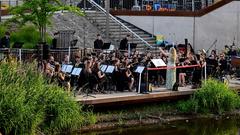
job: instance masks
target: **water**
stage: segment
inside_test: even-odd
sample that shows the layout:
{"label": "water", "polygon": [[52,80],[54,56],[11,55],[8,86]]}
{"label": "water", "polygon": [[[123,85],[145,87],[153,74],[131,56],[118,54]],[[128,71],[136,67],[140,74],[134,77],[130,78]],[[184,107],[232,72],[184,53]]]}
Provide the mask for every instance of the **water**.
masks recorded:
{"label": "water", "polygon": [[115,130],[110,130],[97,132],[93,132],[82,134],[85,135],[240,135],[240,119],[226,119],[222,120],[210,119],[197,119],[199,120],[180,121],[162,125],[154,125],[142,126],[127,128],[119,128]]}

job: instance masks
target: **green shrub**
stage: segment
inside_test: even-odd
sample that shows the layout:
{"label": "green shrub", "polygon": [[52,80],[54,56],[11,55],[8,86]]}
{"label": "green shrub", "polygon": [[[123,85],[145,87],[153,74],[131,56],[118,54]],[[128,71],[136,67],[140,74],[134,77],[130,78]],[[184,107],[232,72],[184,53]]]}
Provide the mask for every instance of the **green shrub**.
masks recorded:
{"label": "green shrub", "polygon": [[0,26],[0,38],[4,36],[6,31],[7,31],[7,28],[5,26],[1,25]]}
{"label": "green shrub", "polygon": [[205,84],[204,82],[202,88],[198,89],[194,94],[194,95],[191,99],[187,101],[179,102],[178,105],[177,104],[179,110],[185,112],[189,112],[196,111],[194,112],[213,113],[217,113],[221,114],[223,112],[230,111],[239,108],[240,99],[236,92],[230,89],[229,88],[228,86],[223,83],[216,80],[210,79],[208,79]]}
{"label": "green shrub", "polygon": [[0,64],[0,88],[1,86],[0,95],[0,132],[4,134],[35,134],[38,132],[42,132],[48,134],[54,134],[58,132],[75,129],[80,127],[83,123],[85,113],[82,111],[81,106],[74,101],[73,97],[69,96],[63,89],[57,86],[47,84],[44,78],[40,73],[36,72],[35,67],[29,64],[23,65],[15,63],[10,63],[4,62]]}
{"label": "green shrub", "polygon": [[216,80],[210,79],[194,94],[193,100],[195,100],[197,106],[196,107],[198,111],[202,112],[206,111],[216,113],[221,113],[225,111],[229,111],[237,108],[237,107],[239,103],[239,98],[237,94],[237,93],[230,89],[229,88],[228,86],[223,83]]}

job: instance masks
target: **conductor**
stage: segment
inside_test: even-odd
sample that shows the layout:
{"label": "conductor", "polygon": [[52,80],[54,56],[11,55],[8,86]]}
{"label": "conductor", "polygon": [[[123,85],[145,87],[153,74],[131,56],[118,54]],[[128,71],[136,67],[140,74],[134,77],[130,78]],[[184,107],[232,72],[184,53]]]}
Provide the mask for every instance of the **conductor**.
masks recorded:
{"label": "conductor", "polygon": [[94,42],[94,49],[102,49],[104,43],[102,39],[100,34],[97,34],[97,38]]}
{"label": "conductor", "polygon": [[129,33],[125,38],[121,40],[119,50],[127,50],[128,48],[128,41],[130,37]]}

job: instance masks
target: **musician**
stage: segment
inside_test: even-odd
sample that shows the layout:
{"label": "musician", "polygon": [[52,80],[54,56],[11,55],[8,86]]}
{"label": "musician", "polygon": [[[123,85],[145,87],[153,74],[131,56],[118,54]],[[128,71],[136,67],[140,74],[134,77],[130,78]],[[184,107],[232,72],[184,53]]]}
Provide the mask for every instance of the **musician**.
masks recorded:
{"label": "musician", "polygon": [[79,54],[76,54],[75,56],[75,60],[74,67],[77,67],[75,68],[79,67],[83,67],[81,60],[81,58]]}
{"label": "musician", "polygon": [[219,67],[221,74],[223,72],[227,72],[228,68],[228,63],[226,59],[225,60],[225,56],[224,53],[221,53],[219,59]]}
{"label": "musician", "polygon": [[94,42],[94,49],[96,49],[98,51],[102,49],[104,43],[100,34],[97,34],[97,38]]}
{"label": "musician", "polygon": [[200,87],[201,85],[201,80],[203,72],[203,70],[206,65],[206,63],[204,57],[198,54],[197,53],[196,58],[193,62],[192,60],[192,64],[198,64],[199,66],[194,69],[193,74],[192,82],[193,84],[192,88],[195,89]]}
{"label": "musician", "polygon": [[229,54],[227,55],[232,56],[237,56],[237,51],[235,45],[232,45],[230,48]]}
{"label": "musician", "polygon": [[92,62],[92,69],[96,63],[99,63],[98,58],[95,56],[94,56],[91,58]]}
{"label": "musician", "polygon": [[70,60],[68,55],[66,55],[65,54],[64,59],[61,64],[64,65],[71,64]]}
{"label": "musician", "polygon": [[130,37],[129,33],[125,38],[121,40],[119,50],[127,50],[128,48],[128,42]]}
{"label": "musician", "polygon": [[[73,64],[73,68],[84,68],[84,66],[82,62],[81,61],[80,55],[79,54],[75,54],[75,59]],[[82,84],[81,85],[83,84],[79,83],[80,79],[79,81],[80,78],[77,76],[71,75],[71,82],[70,80],[71,84],[70,82],[71,86],[74,86],[78,84],[78,85]]]}
{"label": "musician", "polygon": [[207,68],[208,75],[216,76],[218,64],[218,57],[215,50],[212,50],[210,55],[209,56],[207,60],[208,70]]}
{"label": "musician", "polygon": [[5,32],[5,36],[1,38],[0,48],[10,48],[10,33],[9,32]]}
{"label": "musician", "polygon": [[48,59],[49,66],[53,69],[51,70],[54,70],[56,62],[55,63],[54,57],[50,55]]}
{"label": "musician", "polygon": [[124,79],[128,84],[128,89],[129,91],[133,91],[134,78],[132,73],[130,69],[131,65],[130,67],[130,64],[125,63],[124,69],[125,68],[123,72],[124,74]]}
{"label": "musician", "polygon": [[187,44],[186,55],[185,53],[186,57],[189,57],[190,54],[194,54],[194,51],[190,43]]}
{"label": "musician", "polygon": [[[177,68],[177,72],[180,74],[178,74],[178,78],[179,86],[183,86],[182,87],[186,86],[186,81],[185,83],[186,78],[185,80],[186,74],[186,69],[184,68],[179,68],[178,70]],[[183,53],[181,52],[179,52],[178,55],[177,62],[178,60],[177,65],[180,66],[185,66],[190,65],[190,62],[188,58],[185,58]],[[191,55],[190,53],[189,55]]]}
{"label": "musician", "polygon": [[218,58],[217,57],[216,50],[212,50],[210,55],[209,58],[211,60],[217,60]]}
{"label": "musician", "polygon": [[94,87],[94,86],[92,82],[91,81],[93,77],[92,76],[92,68],[91,70],[92,65],[91,61],[86,57],[84,58],[83,59],[83,64],[80,64],[78,65],[84,69],[82,71],[79,78],[78,79],[78,83],[77,81],[78,87],[76,88],[84,87],[82,86],[86,87],[89,87],[92,91]]}
{"label": "musician", "polygon": [[64,87],[69,93],[70,91],[70,80],[68,79],[67,78],[63,72],[61,72],[61,68],[60,64],[56,64],[55,66],[53,78],[55,79],[55,82],[57,82],[59,86]]}
{"label": "musician", "polygon": [[227,55],[229,54],[230,49],[228,45],[225,45],[224,48],[224,54]]}
{"label": "musician", "polygon": [[45,59],[43,62],[43,69],[42,70],[43,74],[49,78],[52,78],[54,70],[53,69],[50,64],[51,63],[48,63]]}
{"label": "musician", "polygon": [[104,88],[106,88],[106,79],[107,79],[105,74],[100,70],[100,62],[96,62],[93,66],[92,71],[93,75],[95,76],[97,80],[96,79],[97,82],[96,83],[100,85],[98,86],[102,88],[98,89],[100,90],[100,92],[104,93]]}

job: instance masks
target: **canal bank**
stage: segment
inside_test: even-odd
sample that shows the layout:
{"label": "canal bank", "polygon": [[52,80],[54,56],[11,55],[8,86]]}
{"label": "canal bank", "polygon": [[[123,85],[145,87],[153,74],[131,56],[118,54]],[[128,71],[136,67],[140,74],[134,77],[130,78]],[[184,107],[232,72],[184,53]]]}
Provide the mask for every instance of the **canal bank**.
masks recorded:
{"label": "canal bank", "polygon": [[186,121],[187,120],[180,121],[176,121],[162,124],[155,123],[157,124],[126,127],[122,127],[115,129],[100,131],[93,131],[89,133],[83,133],[80,135],[239,135],[240,131],[240,119],[230,118],[214,119],[216,118],[202,118],[200,119],[193,119]]}
{"label": "canal bank", "polygon": [[240,117],[240,109],[229,112],[226,112],[222,114],[213,114],[205,113],[207,114],[191,113],[183,113],[178,111],[176,107],[176,105],[172,105],[175,103],[163,103],[163,105],[159,105],[145,106],[135,108],[116,111],[111,112],[99,113],[95,113],[96,115],[96,123],[94,124],[82,127],[78,132],[83,133],[87,133],[95,131],[99,131],[112,130],[120,128],[128,128],[140,126],[164,125],[167,125],[173,122],[180,121],[184,121],[187,123],[190,121],[200,119],[213,119],[217,120],[226,119],[239,119]]}
{"label": "canal bank", "polygon": [[86,132],[96,130],[100,130],[115,129],[121,127],[125,128],[129,127],[133,127],[141,125],[152,125],[161,124],[165,125],[172,122],[176,121],[183,120],[187,122],[191,120],[207,118],[212,118],[217,120],[222,119],[239,118],[240,114],[240,100],[239,96],[236,91],[233,90],[224,84],[215,80],[210,79],[189,98],[176,101],[170,101],[146,103],[131,105],[116,105],[113,109],[109,107],[101,108],[100,111],[95,111],[95,123],[81,128],[80,132]]}

